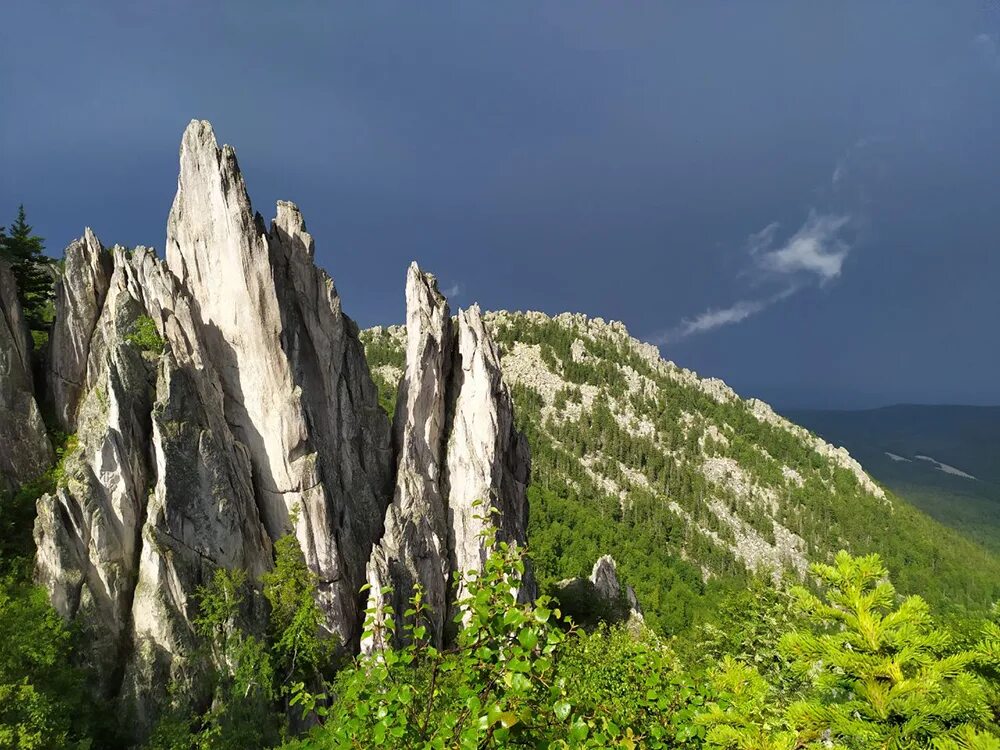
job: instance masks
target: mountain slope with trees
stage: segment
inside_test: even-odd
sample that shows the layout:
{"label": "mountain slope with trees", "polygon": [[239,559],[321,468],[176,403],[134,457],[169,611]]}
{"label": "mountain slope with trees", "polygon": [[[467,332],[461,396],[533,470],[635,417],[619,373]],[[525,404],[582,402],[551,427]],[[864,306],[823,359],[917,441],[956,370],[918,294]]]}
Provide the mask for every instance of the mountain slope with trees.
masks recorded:
{"label": "mountain slope with trees", "polygon": [[861,460],[872,475],[913,504],[942,523],[957,529],[1000,553],[1000,465],[996,462],[1000,452],[1000,406],[901,405],[867,410],[790,410],[786,415],[828,440],[844,445]]}
{"label": "mountain slope with trees", "polygon": [[[840,548],[857,554],[880,553],[891,568],[901,592],[922,593],[938,608],[985,610],[1000,593],[1000,562],[997,557],[953,530],[945,528],[871,480],[858,463],[847,454],[775,414],[765,403],[741,399],[721,381],[705,379],[661,359],[657,350],[630,337],[622,325],[578,315],[498,312],[486,316],[502,351],[503,375],[511,385],[520,424],[533,448],[529,539],[531,554],[543,589],[564,578],[584,575],[598,556],[612,550],[624,577],[634,585],[650,625],[662,632],[677,634],[705,617],[728,592],[742,587],[757,570],[798,581],[811,562],[831,562]],[[384,405],[390,405],[401,368],[403,329],[373,328],[361,334]]]}

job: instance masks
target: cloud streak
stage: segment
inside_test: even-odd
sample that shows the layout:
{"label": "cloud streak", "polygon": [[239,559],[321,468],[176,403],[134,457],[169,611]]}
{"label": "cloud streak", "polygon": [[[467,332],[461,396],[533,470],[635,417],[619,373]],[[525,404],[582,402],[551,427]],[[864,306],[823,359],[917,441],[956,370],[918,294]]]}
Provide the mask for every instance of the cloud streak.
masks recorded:
{"label": "cloud streak", "polygon": [[851,244],[844,236],[851,226],[852,218],[845,214],[825,214],[811,211],[804,223],[782,242],[778,242],[780,227],[777,221],[750,235],[746,243],[746,251],[751,261],[751,269],[761,283],[779,287],[777,292],[742,300],[723,308],[710,308],[691,318],[685,318],[671,330],[654,338],[654,343],[662,345],[739,323],[806,288],[822,287],[840,276],[845,262],[851,250]]}
{"label": "cloud streak", "polygon": [[718,328],[739,323],[754,315],[758,314],[772,305],[790,296],[799,290],[798,285],[792,285],[768,297],[740,301],[728,307],[722,308],[710,308],[691,319],[686,318],[671,331],[658,337],[653,343],[661,345],[677,341],[693,335],[709,332]]}

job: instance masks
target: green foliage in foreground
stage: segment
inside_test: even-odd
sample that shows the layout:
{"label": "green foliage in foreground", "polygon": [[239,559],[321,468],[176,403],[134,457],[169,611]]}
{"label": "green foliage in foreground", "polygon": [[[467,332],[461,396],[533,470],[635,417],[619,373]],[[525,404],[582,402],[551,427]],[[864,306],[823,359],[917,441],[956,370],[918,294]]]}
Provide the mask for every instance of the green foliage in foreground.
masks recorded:
{"label": "green foliage in foreground", "polygon": [[[693,747],[701,730],[691,719],[705,699],[680,671],[667,644],[648,631],[633,635],[622,629],[585,634],[563,621],[555,603],[544,597],[533,604],[517,604],[511,583],[523,575],[524,563],[516,551],[501,542],[480,575],[466,577],[467,595],[460,603],[456,622],[463,623],[454,646],[441,650],[432,645],[425,622],[425,608],[419,591],[404,616],[407,645],[398,649],[382,649],[358,658],[337,677],[330,706],[301,688],[295,702],[321,722],[307,737],[289,748],[497,748],[520,747],[581,748],[662,748]],[[375,630],[374,609],[369,611],[366,634],[378,643],[394,640]],[[395,633],[394,613],[390,612],[384,627]]]}
{"label": "green foliage in foreground", "polygon": [[[524,568],[516,552],[501,545],[482,576],[470,579],[458,620],[465,623],[453,648],[437,650],[428,642],[419,593],[406,615],[409,645],[360,657],[337,677],[332,696],[318,697],[299,687],[295,702],[319,722],[307,738],[287,745],[296,750],[332,748],[723,748],[727,750],[792,750],[796,748],[871,750],[996,748],[995,671],[1000,664],[1000,626],[991,623],[975,648],[961,649],[933,622],[926,603],[915,595],[899,601],[878,556],[853,557],[841,551],[834,565],[813,566],[824,595],[797,588],[792,591],[796,624],[780,638],[778,663],[766,667],[780,679],[766,680],[744,655],[725,654],[706,674],[683,666],[666,642],[645,629],[601,628],[587,635],[563,620],[553,602],[543,598],[534,605],[518,605],[509,586]],[[773,639],[754,634],[768,650]],[[780,618],[769,623],[782,627],[789,622]]]}
{"label": "green foliage in foreground", "polygon": [[927,746],[936,739],[958,737],[989,719],[985,682],[969,670],[978,656],[972,651],[954,649],[949,632],[935,626],[926,602],[919,596],[909,596],[897,606],[897,593],[887,578],[888,573],[877,555],[854,558],[842,551],[833,565],[814,565],[813,570],[827,590],[824,600],[799,587],[794,592],[798,609],[823,630],[788,633],[782,641],[782,649],[794,659],[793,668],[800,674],[810,676],[814,689],[810,700],[795,702],[788,711],[792,721],[808,738],[819,739],[826,732],[834,739],[877,747]]}
{"label": "green foliage in foreground", "polygon": [[982,643],[973,650],[954,648],[950,634],[935,625],[925,601],[918,596],[907,597],[900,603],[877,554],[856,558],[842,551],[833,565],[811,566],[826,591],[822,598],[799,586],[793,590],[796,608],[805,616],[808,627],[791,631],[781,639],[781,650],[792,662],[792,670],[809,684],[802,698],[786,705],[754,669],[727,657],[711,675],[720,697],[697,721],[709,727],[708,745],[721,748],[768,748],[831,747],[898,750],[910,748],[994,748],[997,741],[987,728],[997,728],[989,700],[991,687],[983,674],[975,671],[977,665],[988,666],[995,656],[1000,628],[987,627]]}
{"label": "green foliage in foreground", "polygon": [[48,591],[31,581],[34,548],[31,532],[36,500],[44,493],[53,491],[62,479],[63,457],[76,448],[74,436],[53,435],[58,462],[44,474],[7,497],[0,494],[0,750],[22,750],[103,747],[107,741],[108,718],[87,690],[87,674],[75,667],[72,656],[77,645],[74,630],[63,621],[49,603]]}
{"label": "green foliage in foreground", "polygon": [[[204,713],[181,701],[162,717],[146,747],[150,750],[236,750],[274,746],[289,730],[286,717],[293,688],[322,690],[326,671],[331,671],[335,642],[321,632],[322,613],[315,599],[317,578],[307,567],[296,537],[289,533],[275,542],[275,568],[263,577],[263,592],[254,592],[243,571],[218,569],[210,582],[198,591],[199,613],[194,623],[206,646],[205,658],[212,666],[212,702]],[[247,632],[241,624],[247,600],[262,593],[271,607],[269,632],[263,637]]]}
{"label": "green foliage in foreground", "polygon": [[[437,649],[428,636],[425,607],[418,591],[408,611],[380,625],[393,632],[404,621],[407,645],[357,657],[338,671],[331,643],[321,631],[314,597],[316,584],[292,535],[276,543],[276,566],[257,590],[241,571],[220,569],[198,593],[195,626],[205,650],[195,658],[211,667],[211,701],[194,706],[180,701],[163,715],[146,748],[161,750],[230,750],[281,746],[289,750],[336,748],[715,748],[750,750],[791,750],[795,748],[996,750],[1000,701],[1000,613],[974,637],[956,637],[934,622],[921,597],[898,598],[878,557],[838,554],[834,565],[813,566],[818,588],[781,593],[762,577],[724,602],[714,623],[693,633],[689,642],[668,641],[639,624],[582,631],[560,614],[558,602],[544,597],[531,604],[518,604],[511,584],[524,573],[520,551],[498,543],[482,574],[467,577],[456,643]],[[46,592],[10,575],[0,581],[0,748],[119,747],[99,725],[100,707],[87,700],[86,675],[72,668],[73,634],[49,606]],[[245,614],[267,601],[271,625],[266,633],[247,632]],[[374,635],[374,617],[365,626]]]}
{"label": "green foliage in foreground", "polygon": [[88,747],[94,728],[90,723],[93,715],[89,705],[82,673],[70,666],[71,632],[49,604],[47,592],[43,588],[34,586],[24,577],[8,576],[0,580],[0,748],[19,748],[23,750]]}

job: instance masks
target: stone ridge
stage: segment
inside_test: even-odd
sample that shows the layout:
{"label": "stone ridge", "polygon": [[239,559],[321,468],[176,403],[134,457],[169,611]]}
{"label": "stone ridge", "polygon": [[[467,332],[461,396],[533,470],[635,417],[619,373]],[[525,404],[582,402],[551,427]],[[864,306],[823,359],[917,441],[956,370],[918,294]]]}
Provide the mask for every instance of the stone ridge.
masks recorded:
{"label": "stone ridge", "polygon": [[[686,385],[697,388],[719,402],[734,402],[744,400],[720,378],[701,378],[695,371],[684,368],[662,357],[658,347],[631,337],[624,323],[617,321],[607,321],[599,317],[592,318],[580,313],[562,313],[552,316],[536,311],[493,311],[485,313],[484,317],[491,326],[496,326],[520,317],[537,322],[553,321],[592,339],[601,338],[624,343],[636,354],[656,370]],[[852,473],[869,494],[886,501],[885,492],[864,470],[845,448],[832,445],[805,429],[778,415],[770,405],[758,399],[747,399],[746,402],[757,419],[781,428],[809,444],[817,453]]]}

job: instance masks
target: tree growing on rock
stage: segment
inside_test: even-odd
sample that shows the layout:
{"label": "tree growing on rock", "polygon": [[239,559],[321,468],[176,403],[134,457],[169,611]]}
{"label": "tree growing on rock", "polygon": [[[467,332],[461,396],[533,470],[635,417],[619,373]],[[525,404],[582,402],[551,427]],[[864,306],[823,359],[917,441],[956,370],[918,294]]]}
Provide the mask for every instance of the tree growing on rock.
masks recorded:
{"label": "tree growing on rock", "polygon": [[52,303],[54,292],[52,268],[52,260],[44,254],[44,239],[34,234],[33,226],[27,223],[24,206],[20,205],[18,211],[17,219],[11,224],[9,237],[0,228],[0,255],[10,266],[18,285],[19,301],[37,344],[39,338],[38,334],[43,334],[51,321],[53,312]]}

